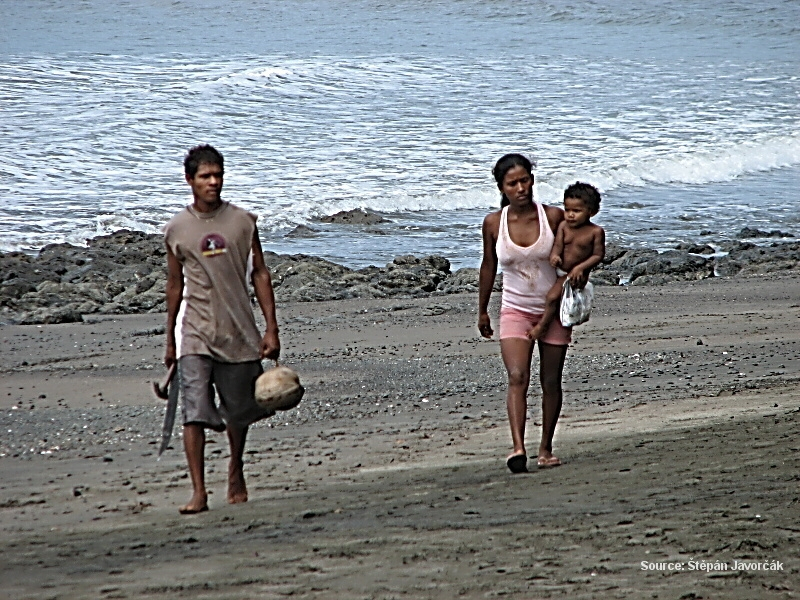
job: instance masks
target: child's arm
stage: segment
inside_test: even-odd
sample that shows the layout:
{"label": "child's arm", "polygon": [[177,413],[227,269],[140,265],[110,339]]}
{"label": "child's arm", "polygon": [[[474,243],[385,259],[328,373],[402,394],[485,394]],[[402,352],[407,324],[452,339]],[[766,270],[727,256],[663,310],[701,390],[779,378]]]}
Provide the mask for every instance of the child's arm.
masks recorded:
{"label": "child's arm", "polygon": [[562,258],[564,247],[564,231],[566,226],[563,220],[559,225],[557,229],[553,246],[550,253],[549,262],[555,268],[562,266]]}
{"label": "child's arm", "polygon": [[579,289],[585,286],[591,269],[601,263],[605,254],[605,234],[602,227],[596,226],[596,230],[593,232],[592,241],[592,253],[586,259],[575,266],[570,272],[568,276],[572,285]]}

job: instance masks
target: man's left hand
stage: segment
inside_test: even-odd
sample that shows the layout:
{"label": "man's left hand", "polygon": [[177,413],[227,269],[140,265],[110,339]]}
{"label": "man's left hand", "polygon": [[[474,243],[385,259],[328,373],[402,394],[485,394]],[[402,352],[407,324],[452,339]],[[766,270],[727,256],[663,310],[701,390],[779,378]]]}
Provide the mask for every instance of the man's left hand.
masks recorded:
{"label": "man's left hand", "polygon": [[263,337],[260,344],[261,358],[265,359],[278,360],[280,353],[280,343],[277,331],[267,331]]}

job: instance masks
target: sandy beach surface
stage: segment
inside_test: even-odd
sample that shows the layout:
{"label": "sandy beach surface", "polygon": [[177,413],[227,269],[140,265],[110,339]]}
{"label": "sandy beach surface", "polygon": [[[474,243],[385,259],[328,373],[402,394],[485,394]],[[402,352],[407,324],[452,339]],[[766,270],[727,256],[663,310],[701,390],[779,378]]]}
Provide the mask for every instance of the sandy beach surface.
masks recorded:
{"label": "sandy beach surface", "polygon": [[[427,298],[280,304],[279,309],[284,362],[298,371],[308,391],[300,407],[252,427],[245,461],[251,501],[236,506],[225,503],[227,444],[223,434],[209,434],[206,454],[210,512],[186,517],[176,511],[190,493],[178,427],[170,449],[156,461],[164,405],[152,396],[150,383],[162,378],[163,315],[89,316],[84,324],[1,326],[0,463],[0,595],[4,598],[332,598],[375,599],[410,598],[797,598],[800,594],[800,425],[800,276],[775,275],[654,286],[596,288],[596,310],[590,322],[576,329],[564,372],[565,403],[555,442],[563,467],[511,476],[503,462],[511,447],[504,402],[505,380],[497,342],[477,337],[475,295],[432,296]],[[537,448],[539,403],[535,388],[529,407],[529,452]]]}

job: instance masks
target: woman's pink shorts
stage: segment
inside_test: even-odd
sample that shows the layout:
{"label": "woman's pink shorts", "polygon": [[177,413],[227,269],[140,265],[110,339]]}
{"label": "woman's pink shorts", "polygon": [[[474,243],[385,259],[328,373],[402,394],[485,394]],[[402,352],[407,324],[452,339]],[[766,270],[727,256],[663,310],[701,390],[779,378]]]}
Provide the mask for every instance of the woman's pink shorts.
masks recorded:
{"label": "woman's pink shorts", "polygon": [[[502,308],[500,312],[499,339],[514,338],[522,338],[527,339],[527,332],[539,322],[543,315],[529,313],[512,308]],[[564,328],[557,316],[550,325],[541,342],[554,345],[569,345],[571,341],[571,328]]]}

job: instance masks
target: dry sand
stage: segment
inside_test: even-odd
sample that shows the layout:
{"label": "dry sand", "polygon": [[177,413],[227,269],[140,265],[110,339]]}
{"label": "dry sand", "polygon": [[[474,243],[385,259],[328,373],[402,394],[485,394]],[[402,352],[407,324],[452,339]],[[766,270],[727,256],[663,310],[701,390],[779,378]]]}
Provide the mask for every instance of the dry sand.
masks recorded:
{"label": "dry sand", "polygon": [[[658,287],[598,288],[593,320],[576,330],[564,377],[565,405],[554,446],[564,466],[523,475],[509,475],[503,461],[511,446],[504,408],[504,376],[497,343],[476,337],[474,296],[459,295],[410,300],[347,301],[281,305],[279,312],[285,363],[298,370],[308,390],[301,406],[251,429],[246,466],[251,502],[233,506],[224,503],[227,448],[223,435],[210,433],[206,456],[211,511],[187,518],[176,511],[190,494],[178,430],[171,450],[156,462],[163,407],[149,392],[150,383],[162,377],[163,315],[95,318],[84,324],[2,327],[0,419],[0,597],[7,598],[552,598],[795,598],[800,596],[799,392],[800,277],[772,276],[755,279],[719,279]],[[529,448],[536,448],[539,408],[535,392],[530,407]]]}

